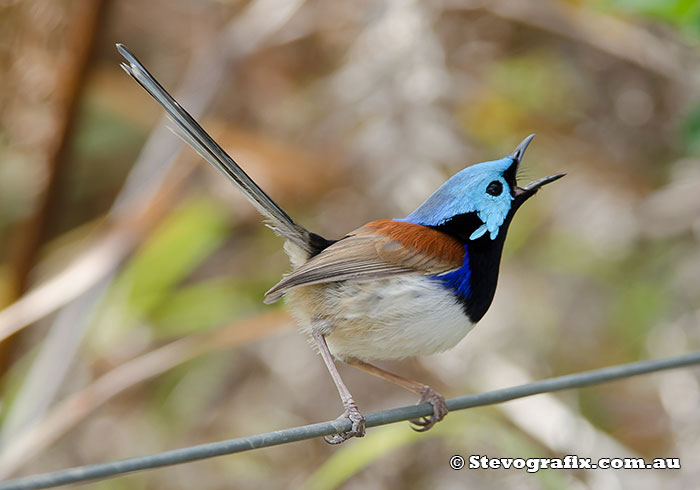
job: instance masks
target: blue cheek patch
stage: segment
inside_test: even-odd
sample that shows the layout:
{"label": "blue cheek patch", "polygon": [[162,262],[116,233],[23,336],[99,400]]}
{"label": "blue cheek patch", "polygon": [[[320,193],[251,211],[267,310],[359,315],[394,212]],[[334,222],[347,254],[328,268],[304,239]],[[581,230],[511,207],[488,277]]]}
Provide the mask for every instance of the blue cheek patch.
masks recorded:
{"label": "blue cheek patch", "polygon": [[456,295],[463,298],[470,298],[472,293],[471,290],[471,271],[469,262],[467,246],[465,246],[465,253],[462,266],[458,269],[448,273],[439,275],[431,276],[435,280],[440,281],[447,287],[453,290]]}

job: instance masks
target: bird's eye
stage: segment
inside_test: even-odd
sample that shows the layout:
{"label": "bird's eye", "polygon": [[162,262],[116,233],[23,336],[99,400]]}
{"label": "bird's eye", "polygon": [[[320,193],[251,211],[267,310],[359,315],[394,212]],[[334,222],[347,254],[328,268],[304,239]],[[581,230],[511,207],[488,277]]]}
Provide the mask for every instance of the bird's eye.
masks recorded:
{"label": "bird's eye", "polygon": [[487,193],[493,196],[498,196],[502,193],[503,189],[502,183],[499,181],[494,181],[490,182],[486,190]]}

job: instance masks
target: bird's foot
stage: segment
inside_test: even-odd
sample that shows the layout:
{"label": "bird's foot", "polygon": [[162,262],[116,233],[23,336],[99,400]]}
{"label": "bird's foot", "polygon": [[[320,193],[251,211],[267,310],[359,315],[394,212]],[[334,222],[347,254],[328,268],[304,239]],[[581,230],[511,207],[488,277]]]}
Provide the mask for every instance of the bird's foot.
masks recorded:
{"label": "bird's foot", "polygon": [[347,418],[352,422],[352,426],[350,430],[345,432],[324,437],[325,441],[330,444],[339,444],[353,437],[363,437],[365,434],[365,418],[359,410],[356,404],[351,400],[345,404],[345,412],[338,418]]}
{"label": "bird's foot", "polygon": [[428,386],[424,386],[421,390],[421,398],[418,404],[429,403],[433,408],[433,414],[423,418],[410,420],[411,426],[415,431],[422,432],[426,431],[433,427],[438,422],[442,420],[448,412],[448,409],[444,397]]}

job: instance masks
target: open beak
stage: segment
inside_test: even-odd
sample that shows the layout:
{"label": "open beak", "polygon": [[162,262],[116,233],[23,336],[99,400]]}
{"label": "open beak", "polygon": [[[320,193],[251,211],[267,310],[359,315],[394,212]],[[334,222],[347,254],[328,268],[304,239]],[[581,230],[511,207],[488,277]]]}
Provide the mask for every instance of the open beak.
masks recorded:
{"label": "open beak", "polygon": [[[520,197],[523,201],[535,194],[540,187],[555,181],[566,175],[565,173],[559,173],[535,180],[522,187],[516,186],[514,192],[515,198]],[[513,164],[512,168],[516,171],[528,146],[531,142],[535,135],[534,133],[525,138],[515,149],[509,156],[513,159]]]}

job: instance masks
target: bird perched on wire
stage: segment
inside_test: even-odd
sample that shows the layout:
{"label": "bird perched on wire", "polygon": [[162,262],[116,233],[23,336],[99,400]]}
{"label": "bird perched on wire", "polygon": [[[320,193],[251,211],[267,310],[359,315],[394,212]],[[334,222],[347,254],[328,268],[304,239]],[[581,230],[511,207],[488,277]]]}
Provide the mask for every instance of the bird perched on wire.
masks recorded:
{"label": "bird perched on wire", "polygon": [[429,403],[433,408],[432,416],[412,421],[416,430],[428,430],[447,414],[445,399],[427,385],[394,374],[373,365],[369,361],[395,359],[444,351],[456,345],[487,312],[495,293],[502,251],[508,227],[517,209],[541,187],[564,176],[558,173],[519,187],[515,178],[523,155],[534,135],[526,137],[510,155],[499,160],[472,165],[451,177],[406,218],[373,221],[336,240],[329,240],[310,232],[297,223],[268,196],[173,98],[123,44],[117,44],[118,51],[128,62],[121,65],[166,111],[177,134],[208,162],[232,181],[252,204],[269,220],[269,224],[284,240],[293,270],[267,292],[265,302],[272,303],[284,297],[302,331],[313,338],[340,394],[345,416],[352,422],[350,430],[325,439],[331,443],[340,443],[351,437],[364,435],[364,418],[335,366],[335,358],[397,384],[420,395],[420,403]]}

